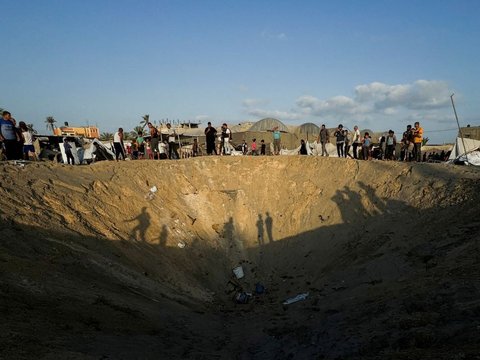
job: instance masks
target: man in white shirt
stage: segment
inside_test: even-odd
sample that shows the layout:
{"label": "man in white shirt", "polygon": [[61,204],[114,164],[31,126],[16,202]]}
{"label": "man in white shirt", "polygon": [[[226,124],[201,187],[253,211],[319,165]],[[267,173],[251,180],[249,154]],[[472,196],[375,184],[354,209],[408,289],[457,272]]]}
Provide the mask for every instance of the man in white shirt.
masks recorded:
{"label": "man in white shirt", "polygon": [[230,147],[229,142],[231,138],[231,131],[228,127],[226,123],[225,122],[222,126],[222,135],[221,133],[222,141],[222,145],[223,149],[222,154],[225,155],[230,155]]}
{"label": "man in white shirt", "polygon": [[117,162],[121,154],[123,161],[126,158],[125,153],[123,139],[123,128],[119,128],[117,132],[115,132],[114,137],[114,148],[116,156],[116,157]]}
{"label": "man in white shirt", "polygon": [[170,123],[167,123],[168,135],[169,154],[169,158],[171,159],[176,158],[174,159],[179,159],[179,155],[176,149],[176,145],[175,141],[176,137],[176,133],[174,129],[172,128]]}
{"label": "man in white shirt", "polygon": [[357,125],[354,126],[353,137],[352,141],[353,143],[353,154],[355,159],[358,159],[358,155],[357,148],[361,143],[361,135]]}

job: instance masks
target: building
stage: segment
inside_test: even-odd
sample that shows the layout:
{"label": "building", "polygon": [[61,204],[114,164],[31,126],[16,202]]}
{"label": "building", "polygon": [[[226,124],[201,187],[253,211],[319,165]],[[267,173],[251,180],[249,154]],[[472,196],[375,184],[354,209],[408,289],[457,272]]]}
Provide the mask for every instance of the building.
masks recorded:
{"label": "building", "polygon": [[99,138],[100,136],[99,130],[96,126],[76,127],[63,126],[54,129],[54,135],[61,136],[76,136],[90,138]]}
{"label": "building", "polygon": [[[463,127],[461,128],[461,132],[464,138],[468,138],[476,140],[480,140],[480,126],[466,126],[468,127]],[[458,137],[461,137],[459,134]]]}

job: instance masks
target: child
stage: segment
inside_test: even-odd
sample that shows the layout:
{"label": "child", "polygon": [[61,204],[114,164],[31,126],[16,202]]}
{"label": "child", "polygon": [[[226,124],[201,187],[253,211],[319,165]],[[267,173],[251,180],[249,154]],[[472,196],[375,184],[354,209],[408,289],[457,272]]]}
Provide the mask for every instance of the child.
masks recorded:
{"label": "child", "polygon": [[248,146],[245,140],[243,140],[243,142],[241,146],[243,155],[247,155],[248,150]]}
{"label": "child", "polygon": [[33,135],[26,125],[22,120],[19,124],[19,127],[21,131],[21,135],[23,140],[23,154],[24,160],[29,160],[31,156],[34,161],[38,160],[37,159],[35,151],[33,144]]}
{"label": "child", "polygon": [[301,144],[299,152],[300,155],[308,155],[308,154],[305,141],[302,138],[301,140]]}
{"label": "child", "polygon": [[256,139],[255,137],[252,141],[251,150],[253,156],[257,155],[257,148]]}
{"label": "child", "polygon": [[150,140],[147,140],[146,143],[146,149],[147,157],[148,159],[152,159],[152,160],[154,159]]}
{"label": "child", "polygon": [[393,130],[389,130],[388,137],[387,135],[386,142],[386,160],[394,160],[395,154],[396,141],[396,137]]}
{"label": "child", "polygon": [[198,144],[197,139],[194,139],[194,141],[192,147],[192,153],[193,157],[197,157],[199,152]]}
{"label": "child", "polygon": [[266,145],[263,139],[261,141],[261,155],[266,155]]}
{"label": "child", "polygon": [[138,151],[137,158],[141,158],[143,159],[145,152],[145,140],[143,136],[143,131],[139,131],[136,140],[138,148]]}
{"label": "child", "polygon": [[137,139],[132,139],[131,144],[132,159],[138,159],[139,152],[138,149],[138,144],[136,140]]}
{"label": "child", "polygon": [[370,152],[371,140],[368,132],[366,132],[362,141],[362,147],[363,159],[366,160],[370,160]]}

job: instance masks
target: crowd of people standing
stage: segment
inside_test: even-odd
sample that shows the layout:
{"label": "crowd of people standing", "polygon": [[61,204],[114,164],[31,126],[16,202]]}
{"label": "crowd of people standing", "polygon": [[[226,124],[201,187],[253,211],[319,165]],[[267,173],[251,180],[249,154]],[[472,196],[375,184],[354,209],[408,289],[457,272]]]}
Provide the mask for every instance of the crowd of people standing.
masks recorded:
{"label": "crowd of people standing", "polygon": [[143,131],[138,131],[136,138],[132,139],[129,145],[125,146],[124,141],[124,132],[123,128],[119,128],[117,132],[115,132],[113,139],[113,149],[117,160],[122,159],[124,160],[128,157],[133,160],[140,159],[178,159],[179,155],[177,149],[175,129],[172,128],[170,123],[166,123],[167,131],[166,140],[163,140],[160,132],[151,122],[147,123],[148,131],[148,136],[144,136]]}
{"label": "crowd of people standing", "polygon": [[18,127],[15,119],[11,115],[11,113],[7,111],[3,111],[0,121],[0,147],[3,151],[3,156],[8,160],[36,160],[36,155],[33,143],[34,139],[34,134],[28,127],[25,122],[21,121],[19,122]]}
{"label": "crowd of people standing", "polygon": [[[420,162],[423,160],[422,155],[423,129],[419,122],[415,122],[413,127],[409,124],[400,141],[400,153],[397,153],[397,138],[393,130],[389,130],[387,134],[381,136],[379,140],[379,146],[375,158],[383,160],[391,160],[414,161]],[[370,160],[374,158],[373,149],[374,142],[369,132],[365,132],[363,137],[357,125],[352,132],[345,128],[340,123],[333,133],[338,157],[348,157],[356,159]],[[326,145],[331,142],[331,138],[330,133],[326,126],[322,125],[316,142],[321,145],[321,156],[329,156]],[[350,154],[350,148],[352,148],[352,152]]]}
{"label": "crowd of people standing", "polygon": [[[324,124],[322,124],[316,141],[321,149],[321,156],[329,156],[326,145],[331,142],[335,144],[338,157],[369,160],[375,158],[384,160],[425,161],[426,157],[422,155],[423,130],[419,122],[415,122],[413,128],[410,124],[403,133],[397,148],[398,141],[393,129],[381,136],[378,142],[372,140],[370,133],[366,132],[362,135],[357,125],[350,131],[341,124],[331,134]],[[170,123],[166,124],[167,129],[166,140],[152,122],[147,122],[148,136],[144,136],[144,131],[138,131],[138,135],[125,147],[123,127],[114,133],[113,142],[113,150],[117,159],[176,159],[180,157],[177,150],[176,133]],[[9,111],[3,111],[0,121],[0,140],[5,158],[9,160],[27,159],[36,159],[35,150],[33,145],[34,135],[24,122],[17,124]],[[204,131],[207,155],[230,155],[233,148],[231,143],[232,133],[227,124],[223,123],[219,131],[209,121]],[[262,138],[259,145],[254,137],[249,147],[245,139],[240,146],[243,155],[266,155],[266,143]],[[281,133],[276,125],[272,130],[273,155],[279,155],[281,150]],[[301,156],[308,154],[307,145],[302,138],[298,152]],[[197,139],[193,140],[192,157],[201,153]],[[71,151],[67,142],[64,148],[69,161]],[[374,143],[379,145],[373,152]]]}

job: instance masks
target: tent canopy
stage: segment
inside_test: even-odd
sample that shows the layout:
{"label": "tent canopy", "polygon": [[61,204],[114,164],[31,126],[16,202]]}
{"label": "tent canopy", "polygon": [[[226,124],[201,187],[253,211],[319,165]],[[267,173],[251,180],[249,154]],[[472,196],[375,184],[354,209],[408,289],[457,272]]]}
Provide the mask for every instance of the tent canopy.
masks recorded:
{"label": "tent canopy", "polygon": [[289,132],[287,126],[283,124],[280,120],[272,118],[265,118],[260,120],[253,124],[249,130],[250,131],[271,131],[274,127],[278,127],[278,130],[284,132]]}
{"label": "tent canopy", "polygon": [[304,134],[314,135],[318,135],[320,132],[320,127],[313,123],[304,123],[296,128],[295,133],[299,135]]}

